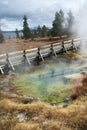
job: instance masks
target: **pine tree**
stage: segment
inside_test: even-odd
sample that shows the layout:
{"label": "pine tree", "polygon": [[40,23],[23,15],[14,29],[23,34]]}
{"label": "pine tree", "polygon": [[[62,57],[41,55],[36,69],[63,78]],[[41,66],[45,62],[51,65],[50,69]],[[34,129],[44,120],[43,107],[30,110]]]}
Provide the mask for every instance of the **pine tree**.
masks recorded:
{"label": "pine tree", "polygon": [[38,36],[41,37],[41,29],[40,25],[38,25],[37,32]]}
{"label": "pine tree", "polygon": [[46,37],[48,34],[48,28],[44,25],[43,24],[41,31],[41,35],[42,37]]}
{"label": "pine tree", "polygon": [[20,38],[18,29],[16,28],[15,34],[16,32],[16,38],[20,39],[18,38]]}
{"label": "pine tree", "polygon": [[67,20],[67,34],[69,35],[73,33],[73,29],[74,21],[74,17],[71,11],[71,10],[66,14],[68,15]]}
{"label": "pine tree", "polygon": [[0,31],[0,42],[1,44],[4,40],[4,36],[1,30]]}
{"label": "pine tree", "polygon": [[25,39],[29,39],[31,37],[31,33],[29,27],[28,28],[27,18],[25,14],[23,20],[24,20],[23,23],[23,36]]}
{"label": "pine tree", "polygon": [[33,41],[35,37],[36,39],[38,35],[37,34],[37,30],[33,30],[32,32],[31,30],[31,38]]}
{"label": "pine tree", "polygon": [[55,15],[55,20],[53,22],[52,27],[53,25],[52,32],[52,36],[58,36],[62,35],[64,30],[63,29],[64,15],[63,11],[61,9],[58,13],[57,11]]}
{"label": "pine tree", "polygon": [[37,37],[37,29],[36,31],[35,29],[33,33],[35,38]]}

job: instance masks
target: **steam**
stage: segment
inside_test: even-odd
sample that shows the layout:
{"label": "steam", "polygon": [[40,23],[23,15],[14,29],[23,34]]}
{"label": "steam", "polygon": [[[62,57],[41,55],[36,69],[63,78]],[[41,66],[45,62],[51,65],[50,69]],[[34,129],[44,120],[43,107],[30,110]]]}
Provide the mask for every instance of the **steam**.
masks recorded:
{"label": "steam", "polygon": [[[87,45],[87,41],[86,43],[87,35],[87,1],[85,1],[84,5],[81,7],[80,8],[78,12],[78,16],[76,18],[76,22],[75,29],[76,27],[77,36],[81,38],[82,39],[83,39],[81,43],[81,48],[80,52],[84,54],[85,52],[87,55],[87,49],[86,51]],[[84,41],[84,39],[85,39],[85,40]]]}

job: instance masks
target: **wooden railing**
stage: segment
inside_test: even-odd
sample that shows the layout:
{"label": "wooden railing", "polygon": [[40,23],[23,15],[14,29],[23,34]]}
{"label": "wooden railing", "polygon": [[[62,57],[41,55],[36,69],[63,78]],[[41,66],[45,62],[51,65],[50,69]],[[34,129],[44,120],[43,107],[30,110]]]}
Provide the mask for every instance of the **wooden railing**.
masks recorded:
{"label": "wooden railing", "polygon": [[50,55],[52,55],[56,56],[60,53],[67,52],[65,51],[72,50],[77,50],[80,45],[81,41],[80,39],[74,39],[72,40],[64,41],[62,42],[54,43],[40,47],[41,48],[36,48],[24,50],[12,52],[10,53],[0,55],[0,68],[1,74],[4,74],[5,73],[4,69],[5,71],[5,67],[7,67],[13,70],[13,71],[15,70],[15,66],[23,63],[29,63],[27,64],[31,65],[31,62],[36,59],[39,61],[40,58],[43,61],[46,59],[44,58]]}

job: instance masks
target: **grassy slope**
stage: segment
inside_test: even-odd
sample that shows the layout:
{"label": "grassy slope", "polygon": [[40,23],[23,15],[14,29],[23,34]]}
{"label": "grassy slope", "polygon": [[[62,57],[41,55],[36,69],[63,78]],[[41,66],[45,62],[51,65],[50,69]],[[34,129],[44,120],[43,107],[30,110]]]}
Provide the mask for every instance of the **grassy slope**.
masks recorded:
{"label": "grassy slope", "polygon": [[[87,126],[87,96],[80,96],[77,100],[72,102],[68,107],[64,108],[60,108],[57,106],[52,106],[46,103],[40,101],[33,98],[19,95],[13,94],[3,94],[1,91],[0,93],[0,130],[38,130],[77,130],[86,130]],[[24,103],[29,103],[27,104]]]}

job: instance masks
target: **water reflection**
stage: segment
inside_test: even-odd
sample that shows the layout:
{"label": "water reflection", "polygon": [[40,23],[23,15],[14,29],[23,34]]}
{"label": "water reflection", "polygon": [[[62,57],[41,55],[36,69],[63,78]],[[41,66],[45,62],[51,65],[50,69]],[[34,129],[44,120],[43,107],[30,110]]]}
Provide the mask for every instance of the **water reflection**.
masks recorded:
{"label": "water reflection", "polygon": [[68,66],[65,66],[61,68],[56,68],[52,69],[54,68],[50,69],[50,71],[45,71],[44,74],[40,74],[38,75],[38,79],[41,80],[45,79],[48,80],[46,79],[50,80],[51,79],[55,81],[55,79],[60,82],[67,83],[67,78],[66,80],[65,75],[77,73],[76,72],[78,73],[79,71],[73,69]]}

